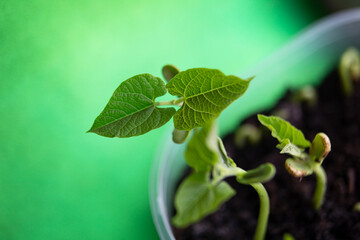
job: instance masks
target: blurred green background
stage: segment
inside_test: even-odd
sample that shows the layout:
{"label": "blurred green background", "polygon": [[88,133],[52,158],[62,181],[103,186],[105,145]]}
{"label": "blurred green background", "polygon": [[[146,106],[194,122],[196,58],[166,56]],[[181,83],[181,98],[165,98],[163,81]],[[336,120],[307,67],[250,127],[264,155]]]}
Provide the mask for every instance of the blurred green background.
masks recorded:
{"label": "blurred green background", "polygon": [[172,63],[183,69],[194,67],[220,68],[225,74],[234,74],[251,66],[283,45],[297,32],[326,13],[312,1],[276,0],[172,1],[168,0],[144,1],[117,1],[113,0],[95,1],[1,0],[0,5],[0,165],[0,240],[78,239],[158,239],[151,217],[148,194],[148,180],[152,159],[167,130],[163,128],[137,138],[123,139],[109,139],[86,133],[95,118],[100,112],[119,83],[133,75],[146,72],[159,76],[162,65]]}

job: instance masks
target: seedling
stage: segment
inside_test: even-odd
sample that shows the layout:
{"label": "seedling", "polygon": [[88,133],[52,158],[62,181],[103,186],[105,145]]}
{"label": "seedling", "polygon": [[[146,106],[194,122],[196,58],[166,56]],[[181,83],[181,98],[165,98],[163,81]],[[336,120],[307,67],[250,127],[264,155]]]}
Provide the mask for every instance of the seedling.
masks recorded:
{"label": "seedling", "polygon": [[236,131],[234,137],[234,141],[236,146],[240,148],[242,148],[248,144],[252,145],[253,146],[259,143],[261,139],[262,135],[261,130],[254,126],[255,125],[244,123],[246,124],[242,124]]}
{"label": "seedling", "polygon": [[289,233],[284,233],[283,236],[283,240],[295,240],[295,238]]}
{"label": "seedling", "polygon": [[342,88],[344,95],[347,96],[351,95],[353,91],[353,83],[360,80],[360,54],[359,52],[356,48],[352,47],[345,51],[341,57],[339,67],[339,72],[341,80]]}
{"label": "seedling", "polygon": [[[270,130],[273,137],[277,138],[279,143],[276,147],[280,149],[282,154],[285,153],[291,155],[293,158],[288,158],[285,162],[285,166],[288,172],[294,177],[301,178],[315,173],[317,181],[315,192],[313,198],[313,205],[315,209],[319,209],[323,202],[326,189],[326,174],[321,164],[331,150],[331,144],[329,139],[325,133],[318,133],[315,137],[312,143],[305,139],[303,133],[288,122],[278,117],[272,116],[265,116],[258,113],[258,120],[266,127]],[[306,148],[310,148],[308,153],[304,152]]]}
{"label": "seedling", "polygon": [[[195,68],[181,72],[175,67],[169,64],[163,68],[163,75],[168,82],[166,85],[161,79],[148,74],[142,74],[132,77],[120,84],[100,115],[96,118],[93,125],[89,131],[107,137],[116,137],[123,138],[141,135],[160,127],[173,118],[174,125],[173,140],[178,143],[184,142],[193,129],[194,133],[186,148],[185,155],[186,161],[193,171],[181,184],[175,198],[176,215],[172,220],[174,225],[178,227],[185,227],[200,220],[218,209],[220,205],[233,196],[236,192],[223,180],[233,175],[239,183],[251,185],[258,193],[260,200],[260,206],[258,222],[254,239],[259,240],[264,239],[267,225],[269,210],[269,201],[267,193],[261,182],[269,181],[275,174],[275,167],[270,164],[264,164],[248,172],[236,166],[233,160],[227,156],[226,151],[221,140],[217,137],[214,121],[225,108],[235,100],[245,93],[252,78],[242,79],[232,75],[226,76],[220,71],[215,69]],[[156,98],[165,95],[167,92],[178,98],[167,101],[156,102]]]}
{"label": "seedling", "polygon": [[360,202],[359,202],[355,203],[355,205],[353,207],[353,211],[359,212],[360,214]]}
{"label": "seedling", "polygon": [[185,227],[200,220],[211,213],[217,210],[221,205],[235,194],[235,190],[223,180],[228,177],[235,177],[240,184],[246,184],[250,185],[257,191],[260,201],[260,206],[257,226],[254,238],[256,240],[264,239],[267,227],[269,211],[269,200],[268,195],[264,187],[261,183],[269,180],[275,175],[275,169],[273,165],[269,163],[263,164],[252,170],[246,171],[236,166],[233,160],[227,156],[224,146],[220,138],[216,134],[215,126],[214,124],[203,127],[200,131],[195,131],[194,135],[189,142],[185,154],[185,158],[189,166],[193,168],[193,172],[182,182],[175,196],[175,205],[177,213],[172,220],[173,224],[178,227]]}
{"label": "seedling", "polygon": [[316,90],[313,86],[305,86],[298,90],[293,93],[292,97],[295,102],[302,103],[306,104],[306,106],[312,107],[316,105],[318,98]]}

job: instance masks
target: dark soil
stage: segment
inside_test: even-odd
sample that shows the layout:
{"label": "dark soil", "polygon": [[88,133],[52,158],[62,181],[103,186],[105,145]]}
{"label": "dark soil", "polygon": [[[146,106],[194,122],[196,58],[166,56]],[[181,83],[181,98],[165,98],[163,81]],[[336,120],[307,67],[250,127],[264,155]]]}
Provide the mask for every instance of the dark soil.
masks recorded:
{"label": "dark soil", "polygon": [[[338,74],[334,70],[318,88],[318,103],[312,107],[292,101],[290,90],[275,108],[264,113],[269,115],[275,111],[284,110],[289,113],[287,120],[303,131],[306,138],[311,139],[319,132],[325,132],[330,138],[332,145],[332,150],[323,163],[328,179],[328,185],[324,204],[319,211],[314,211],[311,204],[312,195],[316,184],[314,175],[301,179],[295,178],[288,174],[284,166],[287,156],[281,155],[275,147],[277,143],[271,136],[268,130],[264,130],[262,141],[256,146],[247,145],[244,149],[236,147],[234,143],[234,134],[230,134],[223,139],[229,155],[236,161],[237,165],[245,169],[250,169],[268,161],[276,166],[277,173],[274,179],[264,184],[269,194],[271,207],[266,240],[281,239],[284,233],[289,233],[294,236],[296,240],[360,240],[360,213],[353,210],[355,203],[360,202],[360,80],[356,85],[356,92],[351,96],[345,98],[342,94]],[[207,217],[200,222],[185,229],[175,229],[174,231],[177,239],[215,240],[226,239],[252,239],[256,225],[259,201],[256,193],[251,187],[239,184],[233,179],[228,179],[228,181],[237,192],[235,196],[221,207],[219,211]],[[261,127],[255,115],[247,119],[242,123],[249,123]]]}

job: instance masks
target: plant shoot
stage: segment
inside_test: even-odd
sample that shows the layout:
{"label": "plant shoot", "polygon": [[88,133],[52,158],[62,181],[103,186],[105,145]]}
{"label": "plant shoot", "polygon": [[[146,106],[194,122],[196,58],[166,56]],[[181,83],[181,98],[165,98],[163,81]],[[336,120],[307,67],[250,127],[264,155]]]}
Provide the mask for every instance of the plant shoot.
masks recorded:
{"label": "plant shoot", "polygon": [[[313,196],[313,206],[316,210],[320,208],[324,200],[326,188],[326,180],[327,182],[326,174],[321,164],[331,150],[331,144],[329,139],[325,133],[318,133],[315,137],[312,143],[305,139],[303,133],[288,122],[278,117],[258,114],[258,119],[260,123],[269,129],[273,137],[277,138],[279,143],[276,147],[280,149],[282,154],[286,153],[292,156],[292,158],[288,158],[285,162],[285,167],[292,176],[299,178],[315,173],[317,181],[315,192]],[[310,148],[309,153],[304,152],[306,148]]]}

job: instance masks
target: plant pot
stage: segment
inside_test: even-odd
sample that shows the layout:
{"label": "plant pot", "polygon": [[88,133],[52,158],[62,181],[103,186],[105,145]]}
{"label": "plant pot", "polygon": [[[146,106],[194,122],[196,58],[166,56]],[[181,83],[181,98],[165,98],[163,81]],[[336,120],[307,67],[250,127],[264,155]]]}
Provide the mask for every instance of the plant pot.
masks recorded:
{"label": "plant pot", "polygon": [[[290,42],[273,55],[249,71],[238,75],[244,77],[256,75],[256,79],[252,83],[246,94],[222,113],[219,121],[221,134],[225,134],[234,128],[240,120],[260,109],[269,108],[281,97],[286,89],[290,87],[295,87],[307,84],[316,84],[325,76],[338,60],[342,52],[349,46],[360,47],[360,9],[353,9],[330,16],[314,24],[302,32]],[[164,141],[155,160],[150,177],[150,197],[152,213],[155,225],[161,239],[175,239],[172,231],[170,222],[176,183],[183,173],[186,166],[183,154],[185,145],[172,144],[170,130],[168,135]]]}

